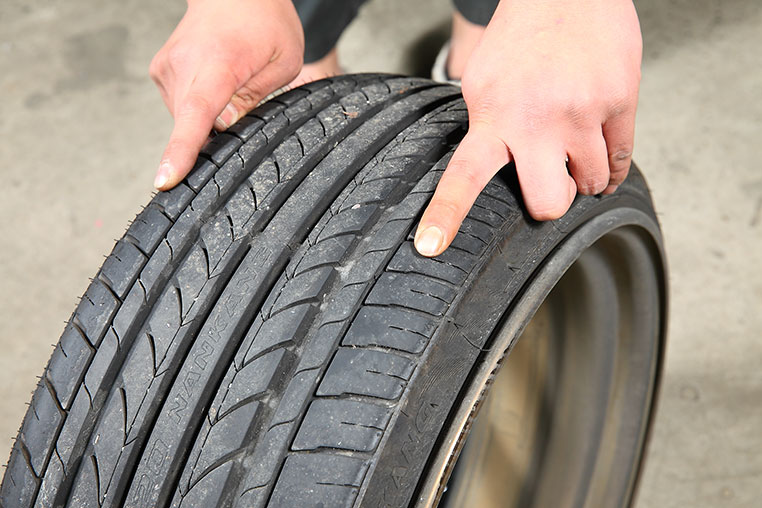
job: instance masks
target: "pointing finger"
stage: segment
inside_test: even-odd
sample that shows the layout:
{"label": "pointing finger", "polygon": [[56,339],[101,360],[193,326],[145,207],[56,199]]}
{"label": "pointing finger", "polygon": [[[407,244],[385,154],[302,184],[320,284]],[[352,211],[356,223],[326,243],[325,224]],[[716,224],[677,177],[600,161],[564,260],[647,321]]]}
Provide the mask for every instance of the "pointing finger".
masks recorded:
{"label": "pointing finger", "polygon": [[235,81],[230,76],[211,70],[193,81],[184,97],[177,101],[174,108],[175,124],[160,164],[154,184],[160,190],[170,189],[185,177],[192,167],[211,130],[214,122],[235,90]]}
{"label": "pointing finger", "polygon": [[441,254],[451,243],[462,222],[481,191],[498,170],[510,161],[510,155],[504,142],[483,128],[479,129],[471,128],[454,153],[438,184],[430,203],[424,213],[415,236],[415,247],[421,255],[431,257]]}

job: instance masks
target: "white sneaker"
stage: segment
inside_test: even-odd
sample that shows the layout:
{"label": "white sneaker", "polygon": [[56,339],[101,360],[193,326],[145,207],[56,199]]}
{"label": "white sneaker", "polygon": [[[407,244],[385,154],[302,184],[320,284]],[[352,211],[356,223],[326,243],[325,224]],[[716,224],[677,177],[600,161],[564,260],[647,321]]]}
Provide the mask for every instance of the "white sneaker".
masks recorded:
{"label": "white sneaker", "polygon": [[461,85],[461,79],[454,79],[449,76],[447,72],[447,62],[449,57],[450,43],[449,39],[441,48],[436,58],[431,71],[431,76],[434,81],[445,83],[457,86]]}

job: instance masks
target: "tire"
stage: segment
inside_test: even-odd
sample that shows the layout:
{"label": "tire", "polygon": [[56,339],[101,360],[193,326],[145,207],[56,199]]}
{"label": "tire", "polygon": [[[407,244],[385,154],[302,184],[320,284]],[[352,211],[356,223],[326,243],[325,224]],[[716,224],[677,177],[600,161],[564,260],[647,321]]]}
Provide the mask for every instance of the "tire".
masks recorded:
{"label": "tire", "polygon": [[[73,314],[40,381],[14,445],[0,491],[0,505],[9,507],[407,506],[625,506],[631,503],[653,413],[663,355],[666,312],[665,266],[659,229],[645,182],[636,167],[615,195],[577,198],[570,211],[558,221],[537,223],[523,212],[514,168],[508,165],[486,186],[450,248],[436,259],[418,257],[411,243],[418,219],[468,122],[459,89],[422,79],[377,75],[355,75],[314,82],[273,99],[209,142],[189,177],[175,189],[155,196],[114,247]],[[513,346],[522,359],[497,371]]]}

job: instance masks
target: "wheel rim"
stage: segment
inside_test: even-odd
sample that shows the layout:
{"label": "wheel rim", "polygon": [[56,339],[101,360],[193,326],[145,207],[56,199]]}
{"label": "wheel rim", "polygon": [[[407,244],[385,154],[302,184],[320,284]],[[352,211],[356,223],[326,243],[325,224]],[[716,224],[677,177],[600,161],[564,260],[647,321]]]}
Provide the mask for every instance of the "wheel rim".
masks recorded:
{"label": "wheel rim", "polygon": [[[433,506],[441,495],[441,506],[560,506],[626,506],[631,499],[650,420],[662,354],[664,321],[666,310],[663,264],[656,227],[643,213],[631,210],[616,219],[600,217],[589,222],[567,240],[541,269],[491,339],[492,345],[455,415],[431,471],[420,491],[419,506]],[[503,369],[499,369],[506,350],[512,350]]]}

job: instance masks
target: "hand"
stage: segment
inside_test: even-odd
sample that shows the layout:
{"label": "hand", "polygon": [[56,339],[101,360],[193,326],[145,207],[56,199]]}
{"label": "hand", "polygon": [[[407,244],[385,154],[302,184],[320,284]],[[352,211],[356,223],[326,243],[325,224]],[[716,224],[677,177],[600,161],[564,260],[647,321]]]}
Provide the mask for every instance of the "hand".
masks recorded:
{"label": "hand", "polygon": [[291,0],[189,0],[186,13],[169,39],[155,56],[150,67],[150,73],[176,122],[156,175],[155,186],[162,191],[172,188],[184,178],[192,167],[212,128],[223,131],[252,109],[267,95],[290,82],[298,73],[302,64],[304,41],[302,27]]}
{"label": "hand", "polygon": [[631,161],[642,48],[642,42],[637,15],[631,0],[548,0],[544,1],[502,0],[468,62],[462,80],[462,90],[469,114],[469,130],[450,161],[423,216],[415,238],[416,249],[424,256],[436,256],[448,247],[479,193],[499,169],[514,160],[523,197],[529,215],[538,220],[556,220],[568,210],[577,192],[589,195],[613,192],[626,177]]}

